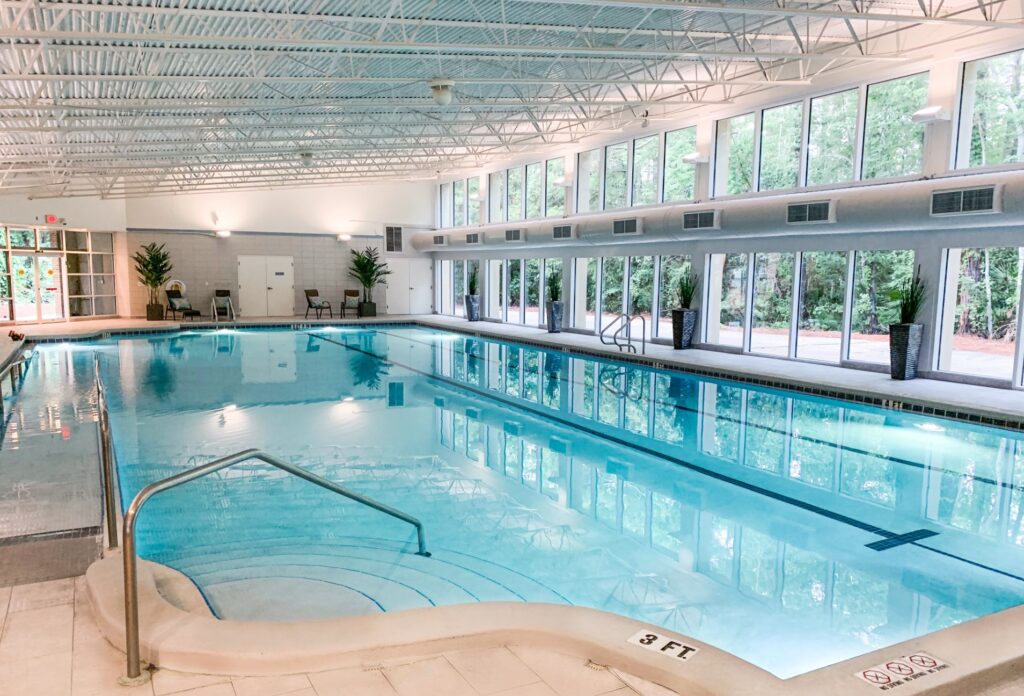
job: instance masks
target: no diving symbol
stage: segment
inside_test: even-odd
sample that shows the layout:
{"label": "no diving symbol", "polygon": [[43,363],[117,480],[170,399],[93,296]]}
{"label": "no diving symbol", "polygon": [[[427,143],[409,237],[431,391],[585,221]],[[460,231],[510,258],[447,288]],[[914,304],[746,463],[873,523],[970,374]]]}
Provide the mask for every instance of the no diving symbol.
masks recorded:
{"label": "no diving symbol", "polygon": [[915,654],[908,658],[910,662],[920,667],[928,669],[935,668],[938,664],[937,660],[927,655],[919,654]]}
{"label": "no diving symbol", "polygon": [[880,671],[871,669],[873,670],[867,670],[863,672],[863,676],[866,680],[875,684],[888,684],[893,680],[887,675]]}
{"label": "no diving symbol", "polygon": [[895,674],[902,676],[908,676],[913,674],[915,670],[907,664],[896,661],[886,663],[886,669]]}

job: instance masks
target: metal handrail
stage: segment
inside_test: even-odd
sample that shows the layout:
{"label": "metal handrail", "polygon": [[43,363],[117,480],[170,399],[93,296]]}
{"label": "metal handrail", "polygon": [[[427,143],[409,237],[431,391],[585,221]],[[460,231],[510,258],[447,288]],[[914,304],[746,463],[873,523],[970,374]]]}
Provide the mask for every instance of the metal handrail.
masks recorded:
{"label": "metal handrail", "polygon": [[106,390],[103,383],[100,371],[100,353],[94,353],[94,374],[97,396],[97,407],[99,428],[101,473],[107,534],[107,544],[110,549],[118,548],[116,500],[114,485],[114,473],[116,469],[114,462],[115,456],[112,445],[106,396]]}
{"label": "metal handrail", "polygon": [[[30,361],[30,357],[22,357],[7,364],[0,372],[0,383],[6,376],[10,375],[11,379],[11,392],[12,396],[18,391],[19,381],[23,380],[24,371],[21,367]],[[0,395],[0,418],[3,418],[4,408],[2,395]],[[18,368],[18,372],[17,376],[14,375],[14,368]]]}
{"label": "metal handrail", "polygon": [[[227,320],[232,322],[236,321],[236,316],[230,296],[226,297],[226,306],[228,319]],[[214,297],[211,300],[211,310],[212,318],[214,323],[219,323],[219,317],[216,299],[218,298]]]}
{"label": "metal handrail", "polygon": [[608,326],[603,327],[599,333],[599,339],[603,345],[618,345],[613,338],[611,341],[605,340],[605,334],[628,316],[625,314],[620,314],[620,315],[607,325]]}
{"label": "metal handrail", "polygon": [[123,564],[126,632],[127,676],[122,678],[122,683],[127,685],[138,684],[141,677],[137,575],[137,560],[135,542],[135,526],[138,515],[147,501],[155,495],[247,460],[256,459],[333,492],[414,526],[417,532],[418,550],[417,555],[429,557],[426,545],[423,525],[418,519],[399,510],[350,490],[300,467],[276,458],[257,449],[248,449],[232,455],[226,456],[150,484],[139,491],[128,507],[123,520]]}
{"label": "metal handrail", "polygon": [[[642,314],[625,314],[625,320],[619,330],[613,335],[613,339],[616,345],[622,350],[624,345],[631,352],[635,354],[637,352],[632,343],[631,327],[632,323],[635,319],[640,319],[642,326],[641,340],[642,344],[641,354],[646,354],[646,337],[647,325],[646,320]],[[618,339],[624,330],[626,333],[626,344],[621,344]]]}

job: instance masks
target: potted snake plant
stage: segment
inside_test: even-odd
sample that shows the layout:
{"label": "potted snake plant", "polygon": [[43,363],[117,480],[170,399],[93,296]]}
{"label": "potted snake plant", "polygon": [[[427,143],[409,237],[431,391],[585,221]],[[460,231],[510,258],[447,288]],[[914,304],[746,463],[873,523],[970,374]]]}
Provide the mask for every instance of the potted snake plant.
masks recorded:
{"label": "potted snake plant", "polygon": [[561,278],[555,274],[550,274],[547,279],[546,325],[549,333],[559,333],[562,327],[563,319],[564,307],[563,303],[560,299],[561,293]]}
{"label": "potted snake plant", "polygon": [[892,379],[901,380],[916,379],[924,326],[916,321],[925,300],[925,287],[920,275],[920,266],[913,276],[905,281],[890,296],[898,303],[900,318],[900,322],[889,326],[890,360],[890,372]]}
{"label": "potted snake plant", "polygon": [[386,263],[380,259],[380,253],[375,247],[367,247],[364,251],[351,250],[352,258],[348,275],[359,283],[363,290],[362,301],[358,304],[357,313],[359,317],[371,317],[376,316],[376,305],[372,300],[372,291],[377,285],[386,284],[386,277],[392,273]]}
{"label": "potted snake plant", "polygon": [[692,269],[687,268],[678,278],[676,288],[678,308],[672,310],[673,349],[687,349],[692,347],[693,337],[697,326],[698,310],[691,307],[698,288],[698,279]]}
{"label": "potted snake plant", "polygon": [[476,265],[471,265],[467,279],[466,293],[464,297],[464,304],[467,321],[480,321],[480,297],[478,293],[478,273]]}
{"label": "potted snake plant", "polygon": [[148,294],[148,301],[146,307],[146,317],[148,321],[160,321],[164,319],[165,309],[159,300],[159,292],[161,288],[168,280],[173,269],[169,254],[163,244],[150,243],[142,246],[133,256],[136,271],[141,284],[147,288]]}

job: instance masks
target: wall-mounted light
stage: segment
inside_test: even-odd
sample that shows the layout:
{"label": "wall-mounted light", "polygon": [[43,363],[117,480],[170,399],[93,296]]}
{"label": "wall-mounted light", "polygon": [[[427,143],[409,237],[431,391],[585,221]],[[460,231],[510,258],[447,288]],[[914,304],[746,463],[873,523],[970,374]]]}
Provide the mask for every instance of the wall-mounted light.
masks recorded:
{"label": "wall-mounted light", "polygon": [[929,105],[913,113],[912,118],[912,122],[916,124],[927,124],[948,121],[951,119],[951,113],[939,105]]}
{"label": "wall-mounted light", "polygon": [[701,164],[709,162],[708,156],[698,151],[694,151],[686,154],[682,157],[682,162],[689,164]]}
{"label": "wall-mounted light", "polygon": [[231,236],[232,232],[229,230],[216,230],[215,235],[219,238],[227,238]]}
{"label": "wall-mounted light", "polygon": [[573,183],[571,174],[567,174],[556,178],[553,183],[557,186],[565,188],[569,188],[572,187]]}
{"label": "wall-mounted light", "polygon": [[338,234],[337,238],[339,242],[346,242],[351,241],[352,237],[350,234]]}

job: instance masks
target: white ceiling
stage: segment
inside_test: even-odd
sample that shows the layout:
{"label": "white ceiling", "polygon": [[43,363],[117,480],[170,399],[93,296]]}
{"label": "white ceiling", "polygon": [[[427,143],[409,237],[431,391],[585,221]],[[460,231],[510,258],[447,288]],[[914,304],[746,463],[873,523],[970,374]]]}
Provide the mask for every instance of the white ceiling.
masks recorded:
{"label": "white ceiling", "polygon": [[[676,0],[333,0],[0,0],[0,193],[115,196],[383,179],[433,178],[441,170],[470,167],[550,144],[563,144],[640,119],[644,111],[659,118],[759,91],[809,84],[830,71],[886,66],[941,36],[979,36],[983,31],[1024,29],[1019,0],[872,0],[680,2]],[[455,101],[445,108],[433,102],[427,82],[437,76],[454,81]],[[300,160],[302,152],[313,153],[312,164]]]}

